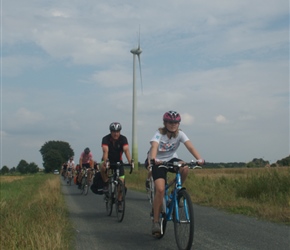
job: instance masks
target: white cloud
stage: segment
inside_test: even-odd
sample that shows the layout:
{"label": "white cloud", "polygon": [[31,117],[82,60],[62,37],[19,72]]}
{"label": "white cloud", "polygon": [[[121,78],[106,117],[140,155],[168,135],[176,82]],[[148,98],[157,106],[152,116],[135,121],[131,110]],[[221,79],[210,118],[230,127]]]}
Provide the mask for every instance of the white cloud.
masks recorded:
{"label": "white cloud", "polygon": [[182,113],[184,114],[181,114],[182,122],[182,124],[186,125],[190,125],[194,123],[194,117],[190,114],[186,113]]}
{"label": "white cloud", "polygon": [[223,124],[230,122],[226,119],[226,117],[222,115],[219,115],[215,117],[215,121],[218,123]]}
{"label": "white cloud", "polygon": [[33,124],[44,120],[45,119],[43,115],[42,114],[38,112],[34,112],[27,109],[23,107],[19,108],[14,116],[14,122],[20,125],[20,126],[24,124]]}

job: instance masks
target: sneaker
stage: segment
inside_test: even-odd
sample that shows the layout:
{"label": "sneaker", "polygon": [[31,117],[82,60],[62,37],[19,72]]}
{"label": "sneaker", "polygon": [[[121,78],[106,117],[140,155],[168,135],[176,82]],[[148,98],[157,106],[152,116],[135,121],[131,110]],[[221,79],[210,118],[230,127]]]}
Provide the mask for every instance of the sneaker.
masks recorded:
{"label": "sneaker", "polygon": [[161,234],[161,230],[160,226],[158,222],[153,222],[152,229],[152,235],[157,236],[159,236]]}
{"label": "sneaker", "polygon": [[146,181],[145,185],[147,190],[149,190],[150,189],[149,180],[146,180]]}

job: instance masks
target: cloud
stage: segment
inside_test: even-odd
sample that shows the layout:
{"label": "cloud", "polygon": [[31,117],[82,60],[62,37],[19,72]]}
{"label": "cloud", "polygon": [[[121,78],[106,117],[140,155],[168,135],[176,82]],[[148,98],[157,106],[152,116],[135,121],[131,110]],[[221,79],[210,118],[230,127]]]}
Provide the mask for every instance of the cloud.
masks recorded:
{"label": "cloud", "polygon": [[226,117],[222,115],[219,115],[215,117],[215,119],[216,123],[225,124],[229,122],[226,118]]}
{"label": "cloud", "polygon": [[194,123],[194,117],[190,114],[186,113],[182,113],[184,114],[181,114],[182,124],[186,125],[190,125]]}
{"label": "cloud", "polygon": [[19,108],[14,116],[14,121],[21,126],[21,125],[30,124],[34,124],[44,120],[45,119],[43,115],[42,114],[38,112],[34,112],[27,109],[23,107]]}

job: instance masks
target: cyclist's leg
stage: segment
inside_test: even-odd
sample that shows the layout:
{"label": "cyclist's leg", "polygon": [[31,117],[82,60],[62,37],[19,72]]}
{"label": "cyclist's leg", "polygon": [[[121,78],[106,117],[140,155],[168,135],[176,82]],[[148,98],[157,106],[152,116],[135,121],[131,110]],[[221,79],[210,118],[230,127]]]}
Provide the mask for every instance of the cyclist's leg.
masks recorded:
{"label": "cyclist's leg", "polygon": [[[122,201],[122,196],[123,194],[121,189],[119,186],[118,191],[118,201]],[[122,176],[118,178],[121,180],[121,181],[124,186],[125,181],[123,180],[125,180],[125,176]]]}
{"label": "cyclist's leg", "polygon": [[162,178],[158,178],[158,179],[154,181],[155,187],[155,194],[153,204],[154,218],[154,222],[159,222],[159,217],[163,203],[163,200],[165,188],[165,180]]}
{"label": "cyclist's leg", "polygon": [[[119,178],[122,182],[123,186],[125,185],[125,173],[124,168],[122,165],[120,168],[119,176],[120,174]],[[122,195],[126,195],[124,194],[123,194],[121,189],[119,187],[118,194],[118,201],[122,201]]]}
{"label": "cyclist's leg", "polygon": [[188,166],[183,166],[185,167],[180,168],[181,179],[182,183],[184,183],[188,175],[189,171],[189,170]]}
{"label": "cyclist's leg", "polygon": [[104,183],[108,182],[108,176],[106,166],[106,162],[102,162],[101,165],[100,170],[102,178],[104,182]]}

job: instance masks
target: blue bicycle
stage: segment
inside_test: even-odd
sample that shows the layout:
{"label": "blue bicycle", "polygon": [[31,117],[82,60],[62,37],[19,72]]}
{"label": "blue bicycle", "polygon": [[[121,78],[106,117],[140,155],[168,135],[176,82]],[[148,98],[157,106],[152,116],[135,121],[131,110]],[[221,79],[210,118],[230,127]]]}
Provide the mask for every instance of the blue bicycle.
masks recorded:
{"label": "blue bicycle", "polygon": [[[194,212],[192,202],[190,196],[184,187],[182,187],[180,169],[182,167],[187,166],[192,169],[201,168],[196,162],[193,161],[188,163],[170,162],[163,162],[157,166],[159,167],[163,167],[168,169],[172,168],[176,170],[176,174],[174,179],[170,183],[166,183],[165,189],[165,193],[163,201],[162,211],[160,215],[161,234],[156,236],[159,240],[164,236],[166,229],[167,221],[173,221],[174,225],[175,239],[179,250],[180,249],[191,249],[193,241],[194,235]],[[173,186],[175,184],[173,191],[169,195],[169,188]]]}

